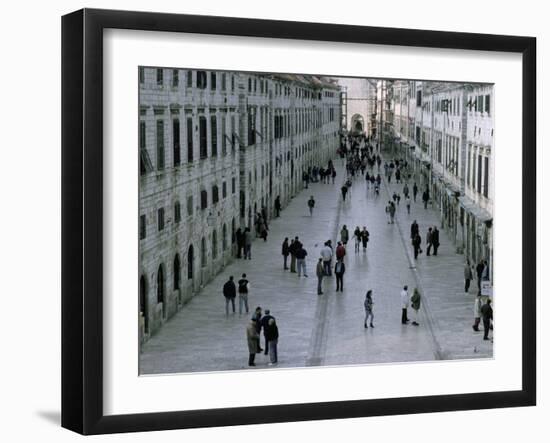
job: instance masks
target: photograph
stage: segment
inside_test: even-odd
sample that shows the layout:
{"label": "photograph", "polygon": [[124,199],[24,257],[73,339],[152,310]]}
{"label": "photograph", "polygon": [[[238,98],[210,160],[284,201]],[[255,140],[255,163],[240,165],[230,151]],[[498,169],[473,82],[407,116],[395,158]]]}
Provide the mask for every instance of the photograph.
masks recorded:
{"label": "photograph", "polygon": [[199,67],[138,66],[139,154],[135,156],[139,187],[139,259],[139,292],[136,296],[140,376],[226,371],[240,371],[492,359],[494,342],[493,239],[495,91],[492,83],[365,77],[346,77],[318,74],[211,70]]}

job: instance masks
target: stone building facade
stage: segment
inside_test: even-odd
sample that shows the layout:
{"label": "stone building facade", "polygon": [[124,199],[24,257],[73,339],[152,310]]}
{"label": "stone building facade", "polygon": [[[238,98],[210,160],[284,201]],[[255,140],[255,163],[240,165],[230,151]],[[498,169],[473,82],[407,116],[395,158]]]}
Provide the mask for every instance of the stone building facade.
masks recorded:
{"label": "stone building facade", "polygon": [[140,160],[139,199],[139,313],[140,335],[142,342],[152,335],[213,277],[232,261],[236,250],[234,233],[240,227],[253,227],[254,216],[263,206],[271,217],[275,198],[279,195],[283,207],[303,188],[302,172],[312,165],[324,165],[336,154],[340,124],[339,89],[333,80],[313,76],[279,75],[142,67],[139,71],[139,156]]}
{"label": "stone building facade", "polygon": [[493,153],[494,129],[494,89],[492,85],[411,81],[389,81],[384,101],[390,103],[391,113],[385,113],[384,118],[391,119],[392,143],[386,143],[384,148],[409,161],[417,175],[421,189],[428,186],[432,200],[441,212],[441,226],[451,234],[458,252],[463,253],[474,263],[486,259],[492,264],[492,221],[494,194],[494,159]]}

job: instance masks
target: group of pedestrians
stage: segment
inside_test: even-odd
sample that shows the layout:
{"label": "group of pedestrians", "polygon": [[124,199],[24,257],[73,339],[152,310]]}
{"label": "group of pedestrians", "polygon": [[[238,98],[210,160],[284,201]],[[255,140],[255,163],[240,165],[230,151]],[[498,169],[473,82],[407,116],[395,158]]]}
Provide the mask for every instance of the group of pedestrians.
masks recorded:
{"label": "group of pedestrians", "polygon": [[401,316],[401,323],[405,325],[409,323],[410,321],[408,317],[408,311],[409,305],[412,309],[413,317],[412,325],[419,326],[418,317],[418,313],[420,309],[421,303],[421,296],[420,292],[417,287],[413,291],[412,296],[409,296],[408,290],[408,286],[406,284],[400,294],[402,311]]}
{"label": "group of pedestrians", "polygon": [[249,227],[245,227],[244,229],[238,228],[235,233],[235,239],[237,246],[237,258],[242,258],[251,260],[251,258],[252,234]]}
{"label": "group of pedestrians", "polygon": [[233,314],[235,314],[235,301],[238,291],[239,303],[239,316],[244,311],[249,314],[248,293],[249,295],[250,284],[245,273],[243,273],[241,278],[236,285],[234,281],[234,277],[231,275],[228,280],[224,285],[222,290],[225,298],[225,310],[226,316],[229,316],[229,308],[231,304]]}
{"label": "group of pedestrians", "polygon": [[[249,353],[248,366],[256,366],[255,361],[255,355],[264,352],[265,356],[269,354],[270,360],[269,365],[275,365],[278,361],[278,344],[279,332],[276,320],[270,313],[270,309],[266,309],[264,315],[262,315],[262,308],[258,306],[255,311],[249,323],[246,328],[246,335]],[[261,348],[260,336],[262,329],[264,337],[264,349]]]}
{"label": "group of pedestrians", "polygon": [[[428,256],[432,255],[437,256],[438,249],[440,245],[440,239],[438,227],[434,226],[433,227],[429,227],[426,236],[426,243],[427,247],[426,254]],[[423,253],[422,246],[422,239],[420,233],[419,226],[416,220],[414,220],[410,228],[410,234],[411,242],[413,247],[414,259],[417,259],[419,254]]]}
{"label": "group of pedestrians", "polygon": [[[283,258],[283,270],[290,270],[291,273],[297,273],[299,278],[303,273],[304,277],[308,277],[307,273],[306,258],[308,254],[302,243],[297,236],[289,242],[288,236],[285,238],[282,244],[281,251]],[[290,269],[288,266],[288,258],[290,255]]]}

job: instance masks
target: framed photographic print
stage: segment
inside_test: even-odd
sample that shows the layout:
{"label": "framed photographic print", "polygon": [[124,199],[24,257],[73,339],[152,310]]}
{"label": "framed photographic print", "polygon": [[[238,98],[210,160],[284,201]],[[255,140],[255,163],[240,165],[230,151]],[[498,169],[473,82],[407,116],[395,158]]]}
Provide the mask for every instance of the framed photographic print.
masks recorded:
{"label": "framed photographic print", "polygon": [[535,405],[536,399],[536,326],[535,322],[536,192],[535,157],[536,114],[535,71],[535,38],[231,18],[85,9],[62,17],[62,169],[63,173],[62,425],[79,433],[94,434]]}

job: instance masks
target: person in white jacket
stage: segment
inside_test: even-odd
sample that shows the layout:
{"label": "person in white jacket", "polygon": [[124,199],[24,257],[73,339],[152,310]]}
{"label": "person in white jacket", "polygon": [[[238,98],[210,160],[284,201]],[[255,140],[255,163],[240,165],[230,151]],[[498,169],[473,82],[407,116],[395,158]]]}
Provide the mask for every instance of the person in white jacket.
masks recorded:
{"label": "person in white jacket", "polygon": [[410,301],[410,300],[408,292],[408,287],[406,284],[400,294],[401,296],[401,302],[402,312],[401,323],[404,324],[410,323],[407,314],[407,309],[409,305]]}

